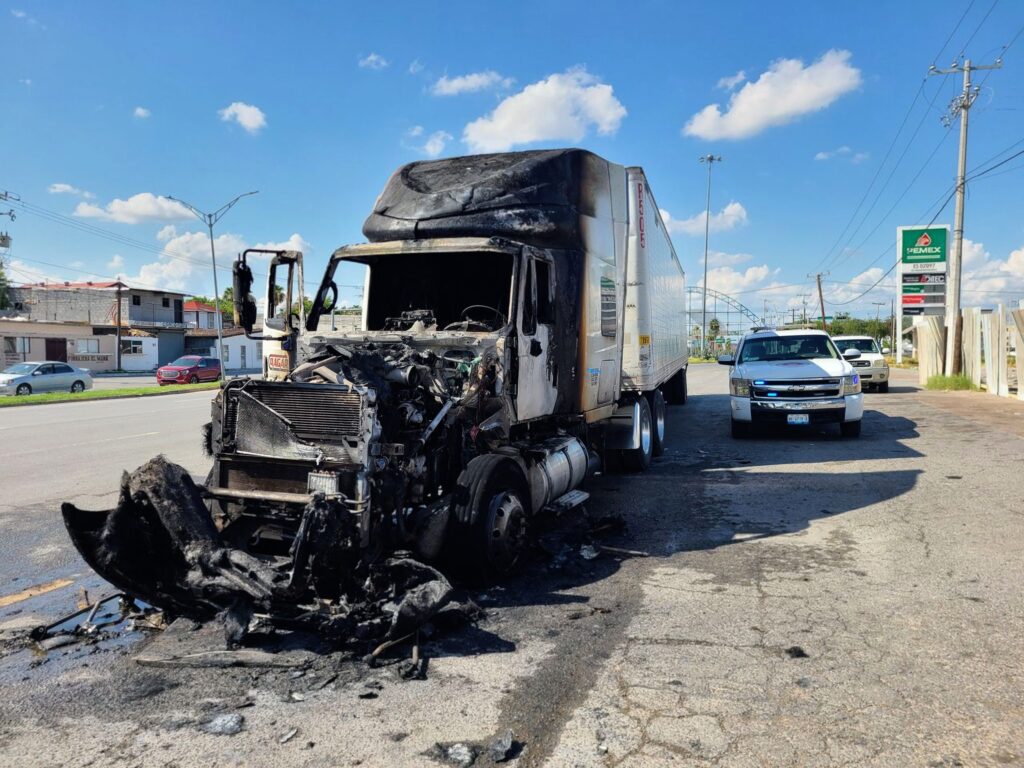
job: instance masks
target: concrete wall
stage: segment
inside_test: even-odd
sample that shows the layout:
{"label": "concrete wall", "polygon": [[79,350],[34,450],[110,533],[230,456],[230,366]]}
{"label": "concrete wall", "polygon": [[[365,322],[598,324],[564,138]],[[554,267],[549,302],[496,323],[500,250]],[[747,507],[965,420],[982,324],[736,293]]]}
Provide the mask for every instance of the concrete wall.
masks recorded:
{"label": "concrete wall", "polygon": [[[130,323],[184,324],[184,317],[175,315],[175,307],[176,301],[180,309],[183,305],[183,297],[179,294],[166,294],[158,292],[129,289],[128,294],[128,319]],[[163,306],[165,299],[168,306]]]}
{"label": "concrete wall", "polygon": [[[46,360],[46,339],[64,339],[67,346],[67,361],[73,365],[97,371],[112,370],[116,364],[114,344],[114,336],[95,335],[91,326],[65,323],[49,323],[0,319],[0,336],[9,339],[26,339],[24,343],[12,342],[16,349],[21,345],[27,350],[23,353],[5,353],[6,345],[0,342],[0,362],[4,367],[22,361]],[[78,353],[77,339],[90,339],[98,341],[99,353]]]}
{"label": "concrete wall", "polygon": [[[116,291],[104,289],[64,289],[8,288],[10,305],[26,318],[40,322],[52,321],[86,323],[96,325],[114,324],[116,320]],[[122,317],[126,320],[128,316],[127,294],[122,293]]]}
{"label": "concrete wall", "polygon": [[[223,338],[225,358],[224,365],[226,371],[262,371],[262,343],[248,338],[242,334]],[[210,340],[209,350],[206,354],[216,357],[216,338]],[[243,348],[245,351],[243,364]]]}
{"label": "concrete wall", "polygon": [[139,352],[130,354],[126,350],[122,352],[122,370],[129,371],[153,371],[158,365],[158,350],[159,344],[157,338],[149,337],[123,337],[122,342],[125,347],[131,346]]}

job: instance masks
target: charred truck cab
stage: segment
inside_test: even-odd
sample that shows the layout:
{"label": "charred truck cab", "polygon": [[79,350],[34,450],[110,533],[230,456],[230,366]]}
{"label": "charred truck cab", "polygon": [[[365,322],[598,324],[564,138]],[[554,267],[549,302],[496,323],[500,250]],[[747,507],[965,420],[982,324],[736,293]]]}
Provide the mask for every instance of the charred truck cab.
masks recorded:
{"label": "charred truck cab", "polygon": [[[369,552],[408,547],[431,559],[451,544],[481,572],[505,571],[518,560],[530,516],[548,505],[573,506],[587,497],[578,487],[600,459],[642,471],[665,444],[665,402],[684,400],[686,352],[682,272],[641,169],[619,167],[583,150],[561,150],[465,157],[406,165],[392,176],[363,227],[369,244],[342,246],[332,255],[303,328],[292,307],[292,280],[281,286],[272,269],[302,270],[299,253],[273,255],[264,329],[266,381],[240,380],[227,384],[214,404],[212,442],[215,464],[208,493],[217,500],[225,531],[240,528],[239,541],[264,543],[269,551],[291,549],[313,494],[320,493],[358,519],[360,546]],[[338,302],[334,273],[343,261],[366,266],[362,328],[355,332],[325,332],[320,321]],[[239,321],[253,333],[251,277],[244,255],[235,268]]]}
{"label": "charred truck cab", "polygon": [[[264,324],[257,330],[249,251],[233,267],[236,318],[250,336],[264,340],[264,380],[238,379],[226,383],[214,401],[209,442],[214,464],[203,492],[224,545],[275,570],[291,591],[273,593],[306,605],[344,602],[350,570],[391,551],[408,549],[427,561],[442,557],[483,576],[507,572],[520,558],[531,517],[546,508],[570,508],[588,498],[579,486],[600,463],[642,472],[665,446],[665,403],[686,401],[685,278],[642,170],[614,165],[582,149],[471,156],[405,165],[390,178],[362,229],[369,243],[344,246],[333,252],[307,316],[302,313],[301,253],[272,252]],[[357,331],[327,331],[323,322],[339,299],[334,273],[345,262],[366,266],[362,327]]]}

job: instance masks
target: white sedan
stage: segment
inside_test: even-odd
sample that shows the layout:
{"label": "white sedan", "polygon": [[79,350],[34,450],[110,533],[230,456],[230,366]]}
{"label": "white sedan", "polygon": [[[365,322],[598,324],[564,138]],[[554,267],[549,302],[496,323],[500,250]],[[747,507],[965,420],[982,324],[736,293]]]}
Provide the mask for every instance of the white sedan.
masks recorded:
{"label": "white sedan", "polygon": [[43,392],[62,391],[76,393],[92,388],[93,380],[88,370],[77,368],[66,363],[57,361],[44,361],[18,363],[10,366],[0,374],[0,395],[29,395]]}

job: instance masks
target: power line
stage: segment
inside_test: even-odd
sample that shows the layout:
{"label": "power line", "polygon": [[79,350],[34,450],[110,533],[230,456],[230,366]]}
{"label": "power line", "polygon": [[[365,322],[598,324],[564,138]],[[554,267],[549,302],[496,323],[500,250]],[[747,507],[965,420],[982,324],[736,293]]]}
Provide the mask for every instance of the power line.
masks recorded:
{"label": "power line", "polygon": [[[883,158],[864,193],[840,234],[819,263],[819,266],[836,266],[829,263],[850,227],[856,219],[893,151],[918,101],[923,93],[927,75],[921,81],[912,101],[905,114]],[[849,240],[853,239],[868,217],[895,173],[924,123],[931,108],[942,87],[938,87],[933,94],[913,134],[910,138],[861,222],[850,235]],[[973,6],[974,0],[970,1],[934,58],[933,63],[941,56]],[[842,249],[837,254],[843,254]]]}

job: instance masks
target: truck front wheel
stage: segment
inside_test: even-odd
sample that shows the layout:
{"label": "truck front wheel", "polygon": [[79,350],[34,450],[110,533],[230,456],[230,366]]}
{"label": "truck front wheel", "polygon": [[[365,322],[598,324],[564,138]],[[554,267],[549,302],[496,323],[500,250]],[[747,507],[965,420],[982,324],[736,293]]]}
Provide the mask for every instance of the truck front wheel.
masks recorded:
{"label": "truck front wheel", "polygon": [[526,546],[530,498],[529,486],[519,466],[509,458],[489,453],[472,460],[459,477],[454,510],[458,529],[449,554],[463,567],[471,578],[485,580],[502,576],[512,571],[521,558]]}
{"label": "truck front wheel", "polygon": [[638,399],[639,407],[639,447],[622,451],[622,463],[628,471],[640,472],[648,470],[652,460],[654,449],[654,426],[650,407],[646,396]]}

